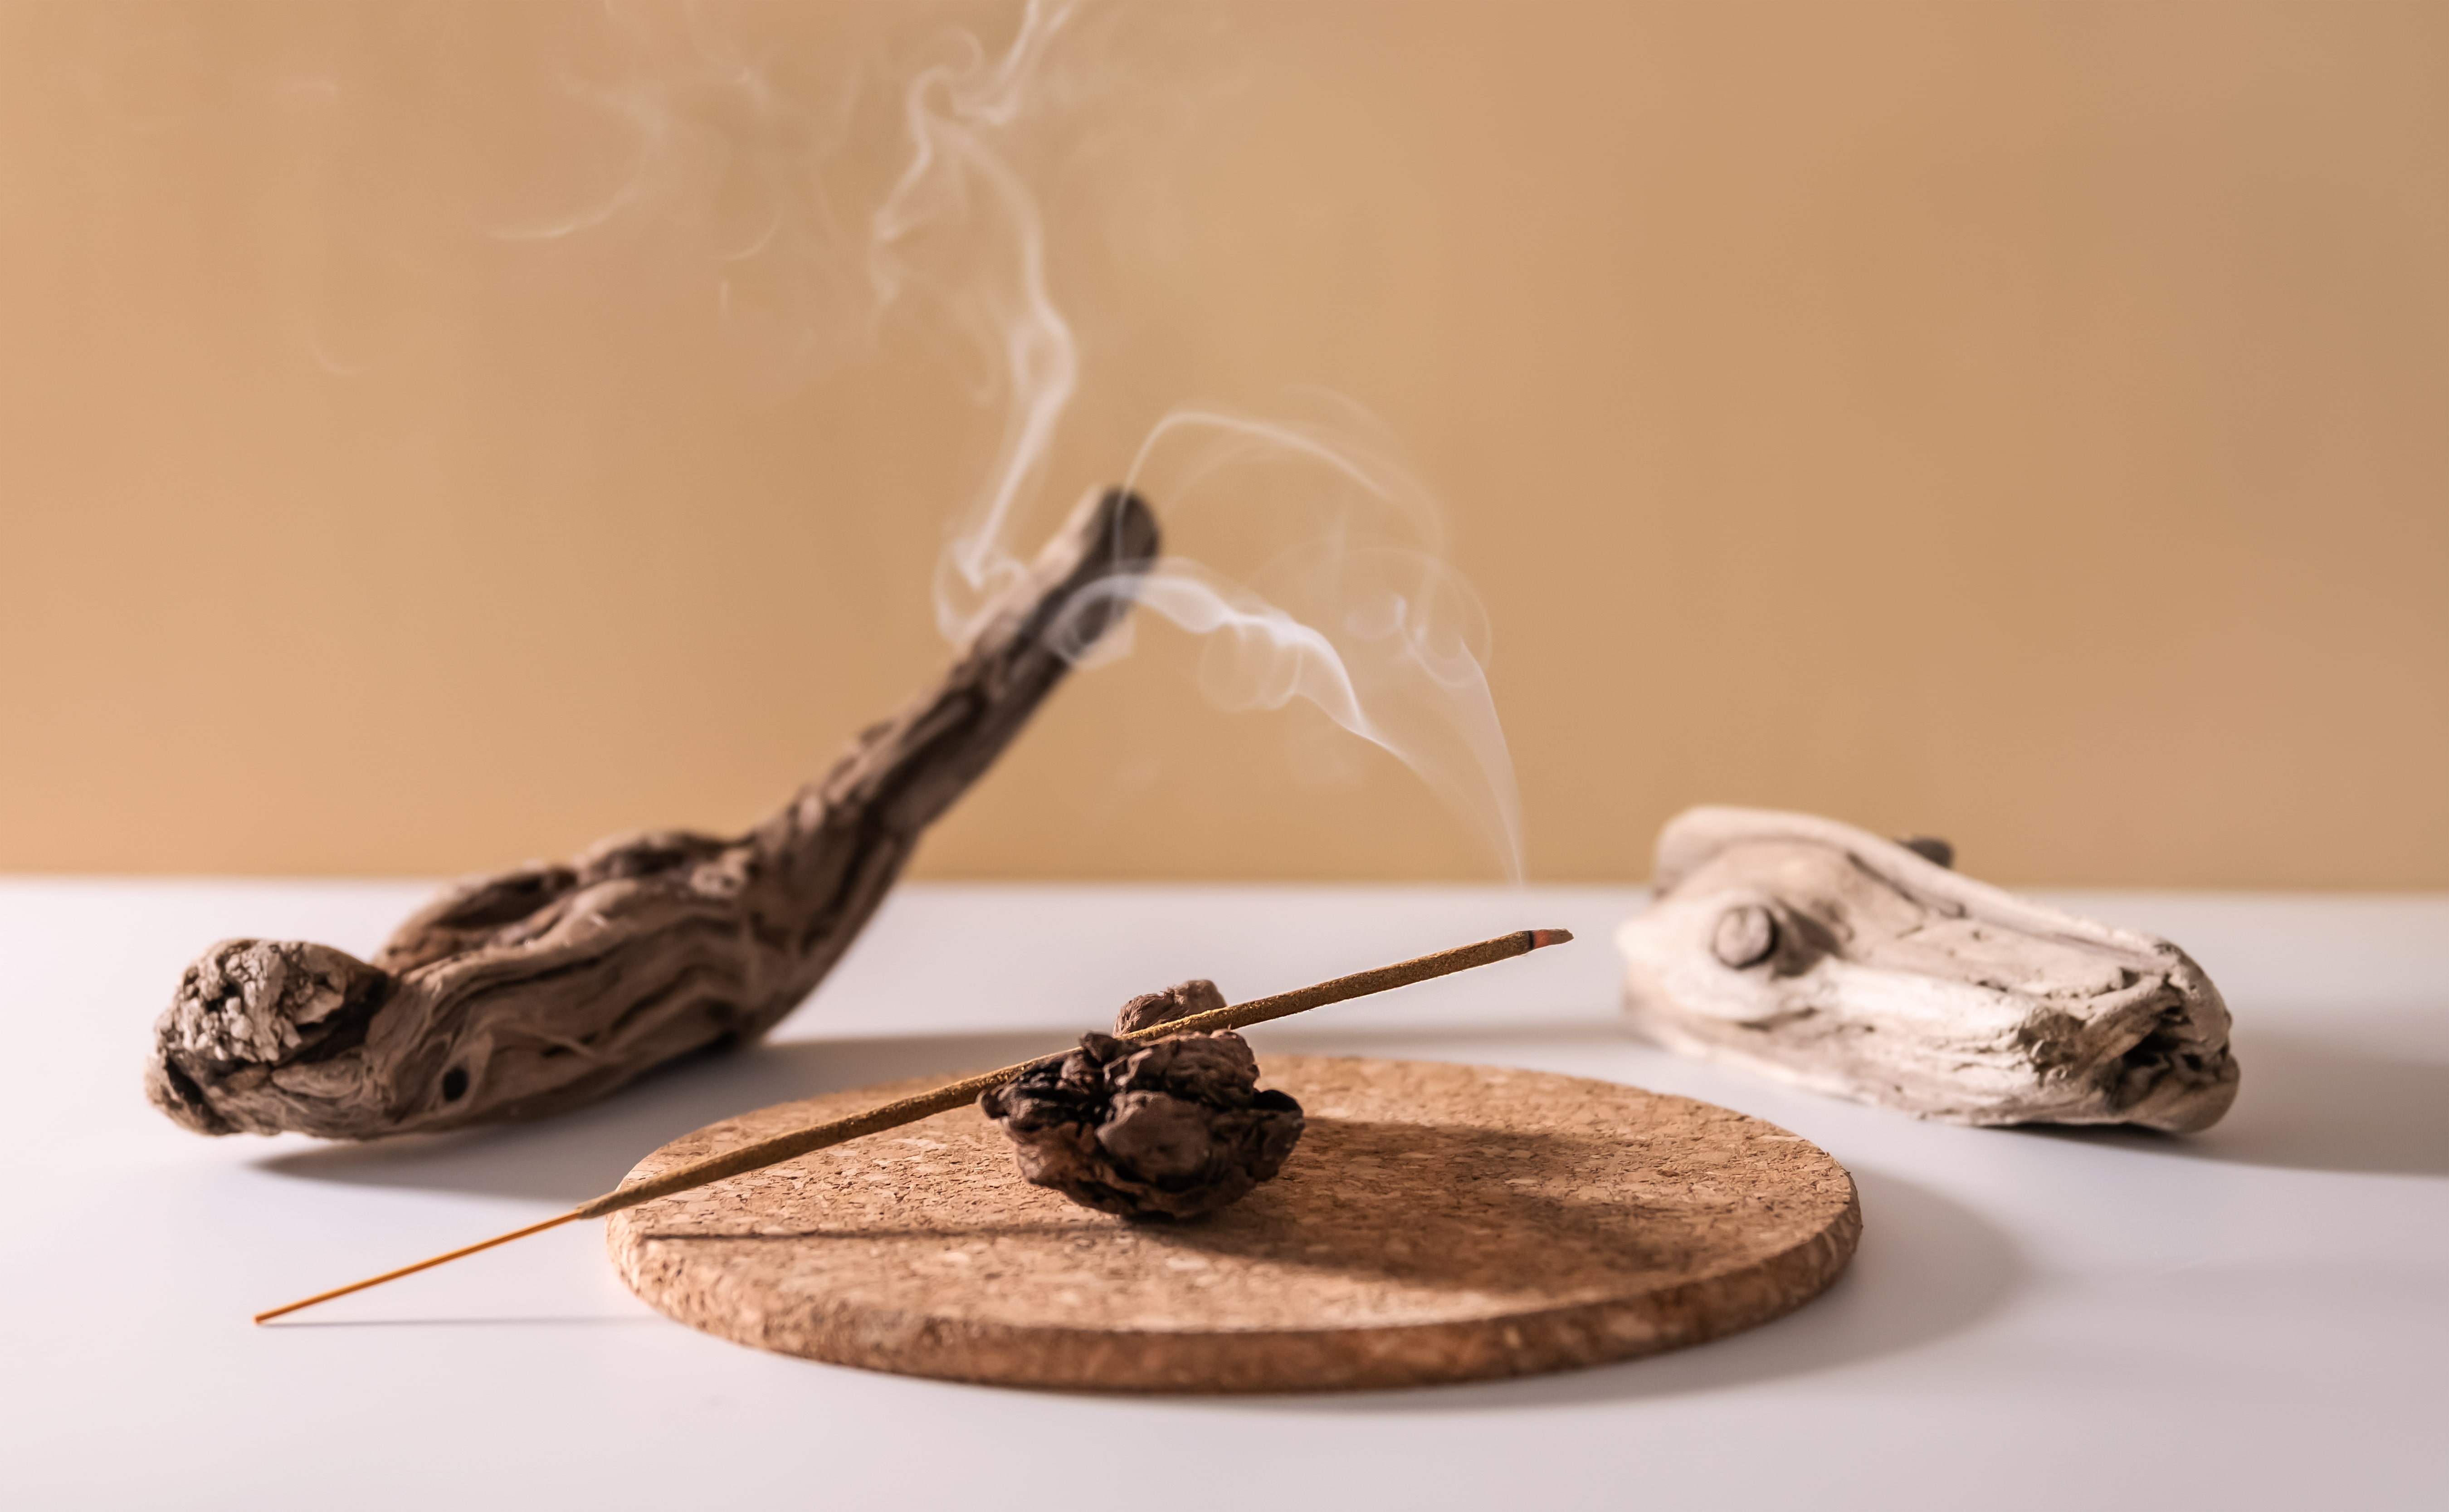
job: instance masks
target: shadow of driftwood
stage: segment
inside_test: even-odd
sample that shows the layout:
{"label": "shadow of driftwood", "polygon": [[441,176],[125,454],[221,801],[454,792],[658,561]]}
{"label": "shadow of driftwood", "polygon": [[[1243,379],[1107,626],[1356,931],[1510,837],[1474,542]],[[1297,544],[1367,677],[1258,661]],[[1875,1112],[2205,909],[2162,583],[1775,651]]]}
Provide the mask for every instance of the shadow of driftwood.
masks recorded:
{"label": "shadow of driftwood", "polygon": [[1844,1367],[1923,1347],[1968,1328],[2001,1307],[2023,1282],[2026,1270],[2006,1235],[1970,1212],[1923,1187],[1880,1173],[1853,1171],[1864,1209],[1864,1234],[1853,1266],[1825,1294],[1783,1319],[1705,1345],[1613,1366],[1516,1380],[1347,1395],[1212,1399],[1220,1405],[1280,1411],[1288,1399],[1319,1410],[1362,1412],[1526,1408],[1688,1394]]}
{"label": "shadow of driftwood", "polygon": [[[1826,1294],[1784,1320],[1694,1349],[1556,1376],[1403,1391],[1300,1398],[1320,1410],[1373,1411],[1534,1406],[1687,1393],[1837,1367],[1923,1346],[1972,1326],[2012,1295],[2024,1272],[2006,1236],[1963,1208],[1911,1181],[1856,1169],[1866,1228],[1856,1262]],[[641,1156],[675,1136],[749,1109],[855,1086],[1010,1062],[1051,1048],[1043,1033],[777,1043],[678,1065],[597,1106],[535,1124],[285,1153],[264,1158],[262,1169],[295,1178],[576,1202],[613,1186]],[[1497,1225],[1510,1241],[1569,1248],[1574,1266],[1614,1270],[1643,1263],[1607,1216],[1526,1193],[1513,1199],[1537,1206]],[[1444,1236],[1423,1233],[1400,1254],[1365,1241],[1371,1222],[1323,1236],[1315,1263],[1469,1284]],[[1271,1200],[1264,1189],[1218,1222],[1172,1230],[1173,1243],[1223,1250],[1257,1241],[1240,1231]],[[2360,1081],[2368,1068],[2304,1059],[2304,1095],[2319,1103],[2328,1080]],[[1377,1124],[1321,1120],[1317,1131],[1366,1156],[1370,1140],[1395,1137]],[[1379,1218],[1393,1226],[1404,1220],[1391,1195]],[[1417,1153],[1410,1144],[1378,1152],[1379,1158]],[[2284,1095],[2269,1100],[2284,1134]],[[1220,1405],[1283,1400],[1219,1398]]]}
{"label": "shadow of driftwood", "polygon": [[2076,1129],[2035,1126],[2018,1133],[2166,1156],[2326,1172],[2449,1175],[2449,1063],[2387,1056],[2329,1041],[2274,1034],[2242,1034],[2236,1039],[2243,1078],[2237,1102],[2226,1120],[2198,1135],[2175,1136],[2129,1128]]}
{"label": "shadow of driftwood", "polygon": [[356,1145],[333,1145],[269,1155],[259,1163],[266,1172],[304,1179],[525,1197],[573,1203],[613,1188],[639,1160],[662,1144],[719,1119],[772,1104],[884,1081],[933,1075],[953,1076],[1059,1049],[1061,1037],[1044,1033],[771,1043],[684,1062],[646,1078],[601,1103],[533,1124],[502,1126]]}

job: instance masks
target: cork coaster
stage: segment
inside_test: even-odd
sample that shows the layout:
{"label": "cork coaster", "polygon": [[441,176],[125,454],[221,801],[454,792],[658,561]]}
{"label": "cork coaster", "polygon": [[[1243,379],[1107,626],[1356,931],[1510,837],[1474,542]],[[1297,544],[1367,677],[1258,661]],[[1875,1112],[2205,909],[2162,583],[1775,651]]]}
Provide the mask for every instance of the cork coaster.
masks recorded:
{"label": "cork coaster", "polygon": [[[676,1319],[734,1341],[824,1361],[923,1376],[1040,1387],[1181,1391],[1288,1391],[1379,1387],[1518,1375],[1639,1356],[1724,1335],[1784,1315],[1826,1289],[1853,1255],[1861,1221],[1851,1178],[1825,1152],[1772,1124],[1706,1103],[1593,1080],[1487,1066],[1268,1055],[1263,1078],[1302,1101],[1308,1128],[1280,1175],[1233,1207],[1191,1224],[1131,1226],[1018,1179],[1005,1135],[973,1107],[612,1214],[607,1239],[620,1273],[643,1299]],[[933,1084],[915,1081],[786,1103],[713,1125],[659,1149],[631,1173],[641,1178],[744,1142]]]}

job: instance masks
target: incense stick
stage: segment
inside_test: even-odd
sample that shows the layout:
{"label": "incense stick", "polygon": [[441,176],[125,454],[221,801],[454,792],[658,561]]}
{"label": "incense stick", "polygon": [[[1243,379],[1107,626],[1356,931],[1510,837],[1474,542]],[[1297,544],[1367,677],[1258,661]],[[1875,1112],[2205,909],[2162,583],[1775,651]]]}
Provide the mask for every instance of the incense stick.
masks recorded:
{"label": "incense stick", "polygon": [[[253,1315],[259,1324],[573,1221],[596,1217],[963,1106],[985,1091],[1069,1055],[1069,1048],[838,1118],[820,1122],[749,1144],[595,1197],[556,1216]],[[1182,1034],[1238,1029],[1512,958],[1574,938],[1568,930],[1526,930],[1342,977],[1294,991],[1192,1015],[1117,1037],[1146,1043]]]}

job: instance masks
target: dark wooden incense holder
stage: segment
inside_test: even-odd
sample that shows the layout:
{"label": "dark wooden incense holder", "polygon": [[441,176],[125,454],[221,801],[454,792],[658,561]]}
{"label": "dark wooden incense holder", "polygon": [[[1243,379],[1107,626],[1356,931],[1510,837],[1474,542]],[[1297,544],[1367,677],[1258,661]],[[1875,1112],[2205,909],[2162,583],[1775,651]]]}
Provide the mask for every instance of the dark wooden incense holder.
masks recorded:
{"label": "dark wooden incense holder", "polygon": [[1128,595],[1074,594],[1098,580],[1137,572],[1157,554],[1156,520],[1137,496],[1111,490],[1083,505],[991,613],[936,687],[858,737],[834,768],[770,819],[738,839],[665,830],[607,840],[568,864],[533,864],[459,884],[402,924],[369,962],[315,942],[226,940],[189,966],[160,1021],[145,1081],[148,1098],[178,1123],[203,1134],[290,1132],[358,1139],[539,1116],[588,1102],[681,1056],[760,1037],[810,994],[873,915],[926,828],[993,763],[1063,676],[1074,652],[1127,612]]}

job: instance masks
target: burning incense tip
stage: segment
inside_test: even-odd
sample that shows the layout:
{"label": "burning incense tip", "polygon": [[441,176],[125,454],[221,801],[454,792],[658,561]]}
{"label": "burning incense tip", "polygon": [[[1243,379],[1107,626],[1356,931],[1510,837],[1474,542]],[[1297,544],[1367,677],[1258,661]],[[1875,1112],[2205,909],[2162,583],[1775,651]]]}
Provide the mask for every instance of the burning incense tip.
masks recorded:
{"label": "burning incense tip", "polygon": [[1543,947],[1571,941],[1575,937],[1567,929],[1534,929],[1529,932],[1531,939],[1530,948],[1534,950]]}

